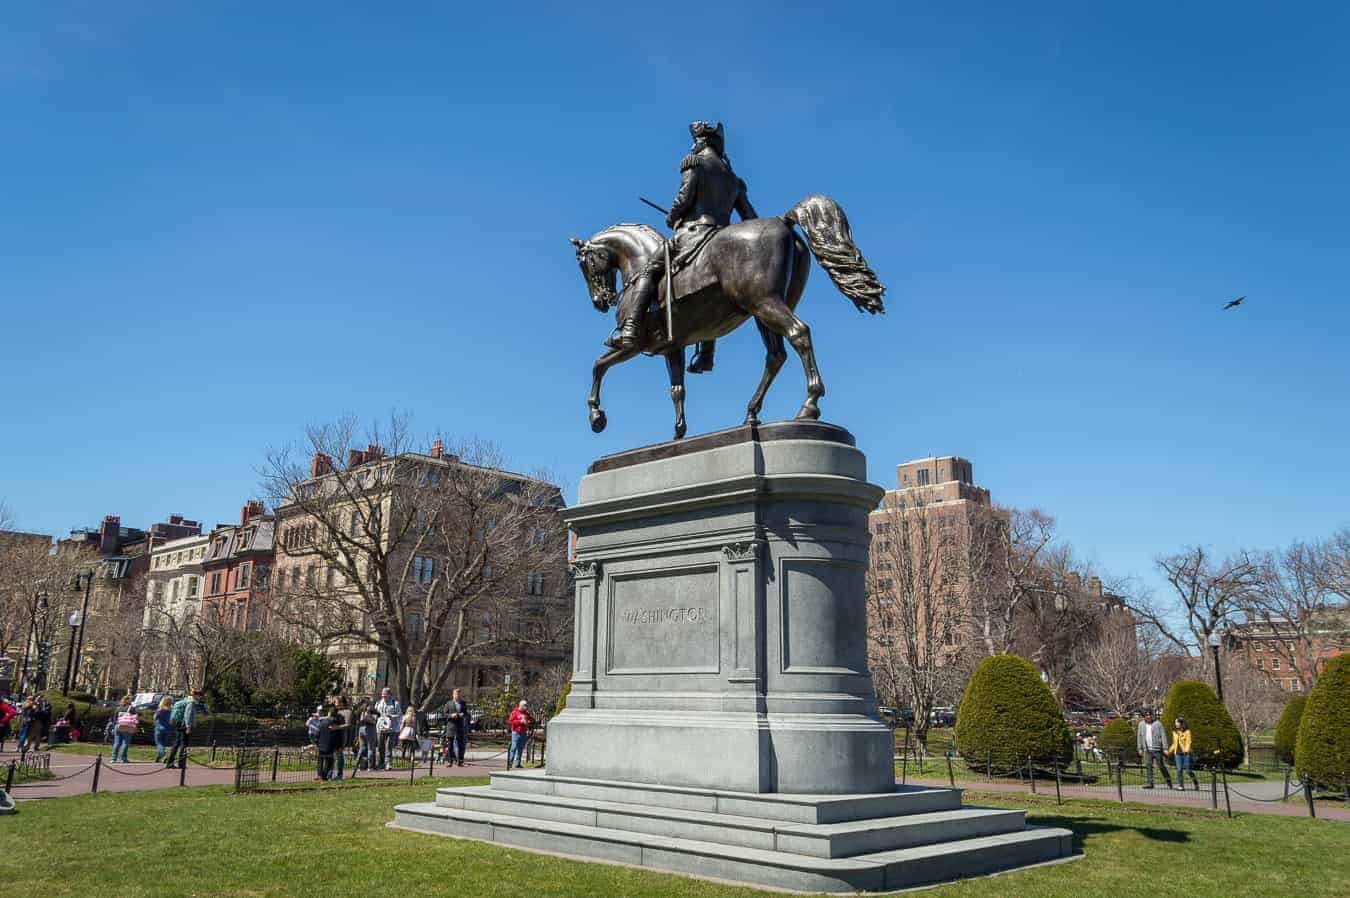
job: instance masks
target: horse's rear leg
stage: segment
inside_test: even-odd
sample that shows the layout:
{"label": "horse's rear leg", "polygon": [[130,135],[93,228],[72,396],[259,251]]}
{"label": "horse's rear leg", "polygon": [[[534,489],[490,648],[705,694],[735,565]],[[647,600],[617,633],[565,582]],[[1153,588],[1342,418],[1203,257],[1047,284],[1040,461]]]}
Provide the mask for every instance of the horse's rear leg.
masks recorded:
{"label": "horse's rear leg", "polygon": [[638,350],[615,348],[609,350],[595,361],[593,368],[593,381],[588,400],[590,426],[594,433],[598,433],[604,430],[607,424],[607,418],[600,406],[600,386],[605,373],[609,368],[626,360],[637,354]]}
{"label": "horse's rear leg", "polygon": [[783,336],[770,329],[761,321],[756,321],[757,327],[766,349],[765,367],[759,384],[748,405],[745,424],[753,425],[758,423],[758,416],[768,389],[776,377],[786,358]]}
{"label": "horse's rear leg", "polygon": [[816,363],[809,328],[779,296],[770,296],[751,305],[751,309],[757,320],[791,344],[801,358],[805,372],[807,397],[796,415],[797,419],[816,419],[820,416],[818,400],[826,394]]}
{"label": "horse's rear leg", "polygon": [[671,383],[670,392],[676,415],[674,433],[674,439],[682,439],[686,433],[686,427],[684,403],[685,394],[684,379],[684,349],[680,347],[664,354]]}

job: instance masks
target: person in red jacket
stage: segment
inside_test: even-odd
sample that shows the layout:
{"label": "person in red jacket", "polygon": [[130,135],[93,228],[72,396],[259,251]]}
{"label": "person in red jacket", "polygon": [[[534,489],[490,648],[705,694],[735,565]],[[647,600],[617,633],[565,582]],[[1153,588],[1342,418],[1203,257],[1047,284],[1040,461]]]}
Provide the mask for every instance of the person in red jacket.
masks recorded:
{"label": "person in red jacket", "polygon": [[535,724],[535,720],[529,711],[526,700],[521,700],[516,708],[512,710],[508,720],[510,731],[510,743],[508,751],[506,769],[510,770],[513,764],[518,768],[522,767],[523,759],[523,750],[530,731]]}

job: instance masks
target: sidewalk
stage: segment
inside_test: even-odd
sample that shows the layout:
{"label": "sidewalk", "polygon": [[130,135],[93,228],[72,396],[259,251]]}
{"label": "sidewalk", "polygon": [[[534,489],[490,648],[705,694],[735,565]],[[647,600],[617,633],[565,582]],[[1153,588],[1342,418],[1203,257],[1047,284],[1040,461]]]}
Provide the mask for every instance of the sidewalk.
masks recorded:
{"label": "sidewalk", "polygon": [[[1279,801],[1284,786],[1280,782],[1257,781],[1238,784],[1229,782],[1229,792],[1232,810],[1238,812],[1282,816],[1308,817],[1307,807],[1301,800]],[[1170,807],[1212,810],[1210,790],[1179,792],[1159,787],[1153,790],[1143,790],[1130,786],[1126,792],[1126,804],[1164,805]],[[957,787],[965,790],[1017,794],[1030,794],[1030,788],[1018,782],[965,780],[958,778]],[[1089,799],[1120,803],[1114,787],[1085,788],[1075,785],[1063,787],[1062,794],[1065,799]],[[1319,802],[1316,808],[1317,818],[1350,822],[1350,807]],[[907,778],[906,783],[947,787],[951,785],[946,778],[911,776]],[[1054,797],[1055,786],[1053,780],[1037,782],[1037,795]],[[1218,809],[1221,813],[1225,808],[1223,790],[1220,784],[1218,794]],[[1238,791],[1254,799],[1263,800],[1247,800]]]}
{"label": "sidewalk", "polygon": [[[16,785],[10,796],[17,801],[56,798],[90,793],[92,789],[94,756],[63,753],[58,749],[51,752],[51,772],[61,779]],[[143,791],[179,787],[180,769],[165,769],[162,764],[151,761],[132,762],[127,764],[108,765],[105,759],[99,770],[98,792]],[[494,771],[504,769],[504,753],[486,751],[466,753],[466,766],[454,768],[437,762],[433,769],[434,774],[441,776],[485,777]],[[189,762],[184,784],[189,787],[232,784],[235,770],[229,767],[209,767]],[[390,771],[362,771],[357,779],[386,779],[408,781],[410,773],[407,769]],[[3,787],[4,768],[17,756],[11,752],[0,753],[0,787]],[[419,766],[417,776],[425,776],[429,767],[424,764]]]}

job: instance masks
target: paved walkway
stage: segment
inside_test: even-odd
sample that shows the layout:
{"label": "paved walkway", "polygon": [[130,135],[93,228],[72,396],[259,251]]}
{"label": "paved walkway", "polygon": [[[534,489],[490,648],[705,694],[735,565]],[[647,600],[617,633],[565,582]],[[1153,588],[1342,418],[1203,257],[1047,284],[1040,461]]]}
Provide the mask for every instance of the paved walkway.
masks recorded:
{"label": "paved walkway", "polygon": [[[62,797],[92,792],[95,756],[60,752],[59,748],[51,752],[51,772],[59,778],[16,785],[11,796],[17,801]],[[99,771],[98,792],[141,791],[179,787],[180,771],[152,761],[133,761],[127,764],[107,765],[106,757]],[[436,776],[485,777],[494,771],[504,769],[504,753],[491,751],[466,752],[466,766],[452,768],[438,763],[433,769]],[[234,782],[234,768],[209,767],[189,762],[183,784],[187,786],[226,785]],[[411,773],[406,769],[391,771],[361,772],[358,777],[407,781]],[[0,753],[0,787],[3,787],[4,768],[17,756],[11,752]],[[419,765],[416,777],[427,776],[427,765]]]}
{"label": "paved walkway", "polygon": [[[1229,782],[1229,796],[1233,811],[1237,812],[1284,816],[1308,816],[1307,805],[1301,800],[1282,801],[1283,782],[1266,781]],[[1207,784],[1199,791],[1180,792],[1159,786],[1151,791],[1130,785],[1125,788],[1125,803],[1212,809],[1211,793]],[[962,781],[958,778],[957,787],[967,790],[1016,794],[1030,794],[1029,786],[1016,782]],[[1118,794],[1114,787],[1086,787],[1074,785],[1063,787],[1062,794],[1065,799],[1083,798],[1119,802]],[[1316,809],[1318,818],[1350,822],[1350,807],[1342,803],[1333,804],[1318,802]],[[907,783],[940,786],[949,786],[948,779],[908,776]],[[1054,795],[1054,782],[1038,781],[1037,792],[1041,795]],[[1223,789],[1220,783],[1218,794],[1218,810],[1223,811],[1225,807]]]}

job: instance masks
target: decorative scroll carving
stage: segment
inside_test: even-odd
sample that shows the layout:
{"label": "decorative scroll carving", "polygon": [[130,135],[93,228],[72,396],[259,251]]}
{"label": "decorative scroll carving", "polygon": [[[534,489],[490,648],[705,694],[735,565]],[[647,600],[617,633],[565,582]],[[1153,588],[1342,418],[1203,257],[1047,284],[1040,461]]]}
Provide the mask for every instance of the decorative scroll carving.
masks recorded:
{"label": "decorative scroll carving", "polygon": [[590,561],[579,561],[571,564],[570,569],[572,574],[575,579],[591,578],[598,578],[600,575],[600,562],[592,560]]}
{"label": "decorative scroll carving", "polygon": [[760,545],[758,541],[743,542],[727,544],[722,547],[722,552],[729,561],[748,561],[758,558]]}

